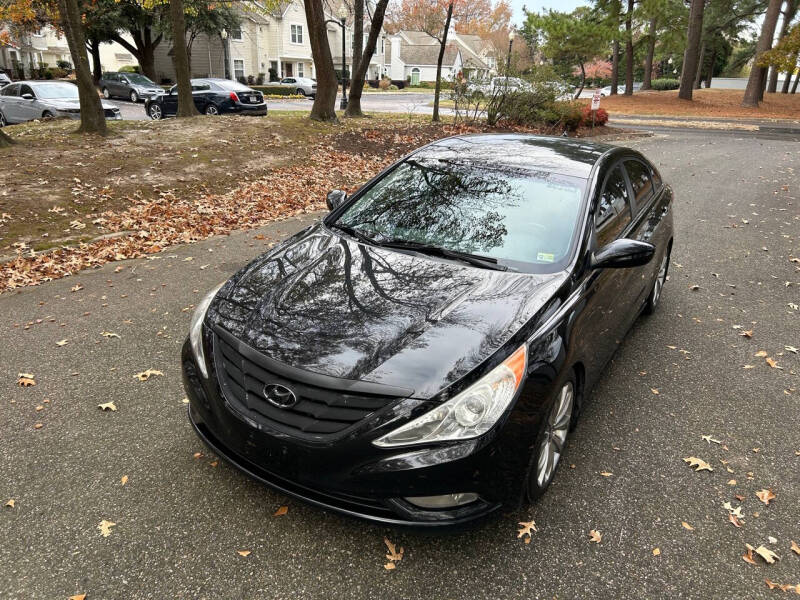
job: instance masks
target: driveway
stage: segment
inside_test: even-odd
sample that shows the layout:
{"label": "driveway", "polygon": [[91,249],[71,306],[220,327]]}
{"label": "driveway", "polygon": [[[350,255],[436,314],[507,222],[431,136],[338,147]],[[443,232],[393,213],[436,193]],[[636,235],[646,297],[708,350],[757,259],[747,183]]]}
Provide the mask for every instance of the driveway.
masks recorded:
{"label": "driveway", "polygon": [[[519,598],[769,598],[782,595],[764,583],[800,584],[800,557],[789,550],[791,539],[800,543],[799,357],[785,348],[800,346],[800,265],[789,259],[800,255],[797,164],[800,157],[796,142],[756,137],[680,132],[638,139],[631,144],[653,159],[676,192],[676,234],[671,274],[657,315],[641,318],[621,345],[572,436],[554,485],[533,507],[502,515],[475,531],[435,535],[371,525],[325,512],[262,487],[215,457],[198,441],[187,420],[178,357],[194,304],[212,287],[273,243],[315,220],[316,215],[169,250],[145,259],[115,263],[65,279],[0,296],[0,574],[0,599],[62,599],[85,592],[88,600],[156,598],[320,598],[476,599]],[[755,555],[754,566],[742,560],[746,543],[771,549],[782,559],[771,566]],[[384,536],[406,549],[395,570],[386,570]],[[538,527],[529,545],[517,538],[517,522],[534,519]],[[713,471],[694,472],[683,460],[689,456],[707,460]],[[741,510],[740,528],[730,522],[726,502]],[[33,374],[35,387],[17,387],[18,373]],[[768,488],[777,495],[767,507],[754,493]],[[134,376],[149,369],[161,371],[142,382]],[[98,527],[102,521],[115,523],[105,538]],[[601,543],[589,543],[589,530],[602,532]],[[111,400],[118,410],[102,412],[97,405]],[[760,350],[777,365],[771,369]]]}

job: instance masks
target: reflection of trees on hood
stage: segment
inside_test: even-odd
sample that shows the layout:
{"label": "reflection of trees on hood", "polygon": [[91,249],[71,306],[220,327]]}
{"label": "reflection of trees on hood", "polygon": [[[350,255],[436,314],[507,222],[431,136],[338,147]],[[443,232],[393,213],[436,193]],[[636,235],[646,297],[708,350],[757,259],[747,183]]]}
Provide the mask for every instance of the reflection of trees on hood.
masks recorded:
{"label": "reflection of trees on hood", "polygon": [[425,238],[411,241],[423,241],[467,251],[487,251],[501,245],[507,231],[503,221],[505,217],[496,210],[502,206],[512,205],[521,200],[512,184],[501,177],[505,174],[443,159],[412,159],[407,161],[381,185],[375,188],[342,219],[350,225],[372,233],[383,232],[391,236],[396,229],[402,232],[425,232]]}

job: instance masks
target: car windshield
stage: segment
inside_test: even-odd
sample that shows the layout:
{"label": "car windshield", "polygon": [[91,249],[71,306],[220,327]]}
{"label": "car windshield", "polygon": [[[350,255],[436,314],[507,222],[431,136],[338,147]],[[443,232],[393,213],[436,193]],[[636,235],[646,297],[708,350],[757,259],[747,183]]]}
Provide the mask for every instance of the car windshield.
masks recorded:
{"label": "car windshield", "polygon": [[154,82],[147,77],[143,75],[135,73],[129,73],[124,75],[131,83],[139,85],[156,86]]}
{"label": "car windshield", "polygon": [[553,272],[561,269],[570,257],[586,180],[547,172],[496,165],[484,166],[465,161],[412,157],[402,163],[371,187],[341,214],[334,224],[352,228],[380,243],[390,240],[401,240],[494,258],[509,265],[537,272]]}
{"label": "car windshield", "polygon": [[31,87],[34,91],[37,97],[41,99],[78,99],[78,89],[76,85],[69,83],[44,83],[40,84],[31,84]]}
{"label": "car windshield", "polygon": [[222,88],[226,90],[233,91],[249,91],[252,89],[247,86],[242,84],[235,81],[227,80],[220,80],[215,82],[218,85]]}

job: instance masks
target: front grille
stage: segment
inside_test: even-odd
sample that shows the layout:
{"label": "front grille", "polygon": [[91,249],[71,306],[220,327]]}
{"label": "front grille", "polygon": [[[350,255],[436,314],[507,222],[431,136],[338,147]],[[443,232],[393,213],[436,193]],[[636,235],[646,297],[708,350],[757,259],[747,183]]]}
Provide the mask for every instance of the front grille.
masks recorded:
{"label": "front grille", "polygon": [[118,112],[112,109],[104,109],[104,114],[106,118],[114,118],[117,113]]}
{"label": "front grille", "polygon": [[[226,332],[216,331],[213,336],[214,363],[219,383],[225,397],[231,406],[253,420],[297,437],[315,439],[336,437],[395,400],[396,396],[377,395],[347,392],[310,385],[279,374],[270,368],[270,360],[233,338]],[[291,390],[299,400],[290,408],[279,408],[266,400],[263,388],[273,384],[279,384]]]}

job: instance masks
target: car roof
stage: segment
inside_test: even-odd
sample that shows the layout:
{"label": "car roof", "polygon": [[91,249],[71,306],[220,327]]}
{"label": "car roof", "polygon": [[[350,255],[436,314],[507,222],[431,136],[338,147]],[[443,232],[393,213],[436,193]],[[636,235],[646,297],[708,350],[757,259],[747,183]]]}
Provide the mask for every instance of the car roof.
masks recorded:
{"label": "car roof", "polygon": [[486,166],[521,168],[528,170],[537,170],[588,179],[594,166],[603,155],[617,147],[611,145],[589,142],[581,139],[544,136],[529,134],[475,134],[457,136],[443,139],[424,147],[413,155],[418,158],[446,159],[451,158],[467,161],[479,160]]}

